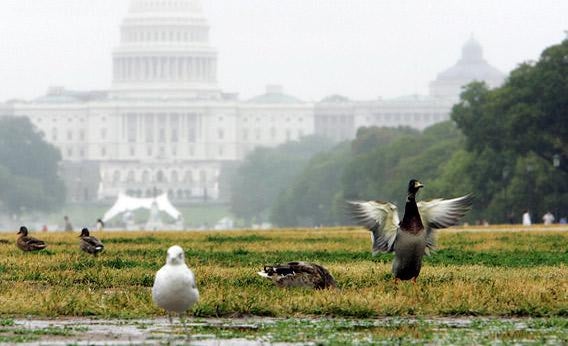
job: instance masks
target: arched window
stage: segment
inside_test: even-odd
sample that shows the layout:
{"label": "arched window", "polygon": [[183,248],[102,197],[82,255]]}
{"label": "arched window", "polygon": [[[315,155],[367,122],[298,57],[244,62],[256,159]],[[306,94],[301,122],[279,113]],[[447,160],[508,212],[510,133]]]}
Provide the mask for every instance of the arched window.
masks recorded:
{"label": "arched window", "polygon": [[171,182],[174,183],[178,183],[179,181],[179,177],[178,172],[174,170],[174,171],[171,172]]}
{"label": "arched window", "polygon": [[144,170],[146,171],[143,171],[142,176],[142,182],[144,183],[148,183],[150,179],[150,175],[148,171]]}
{"label": "arched window", "polygon": [[113,177],[113,182],[115,183],[119,183],[121,179],[121,175],[120,171],[116,170],[115,172],[114,170]]}
{"label": "arched window", "polygon": [[131,171],[128,172],[127,178],[127,182],[130,183],[131,183],[135,181],[135,172],[131,170]]}
{"label": "arched window", "polygon": [[189,184],[193,183],[193,175],[191,171],[186,171],[185,174],[184,178],[184,182]]}
{"label": "arched window", "polygon": [[156,178],[158,183],[162,183],[165,182],[165,177],[163,172],[162,171],[158,171],[157,176]]}

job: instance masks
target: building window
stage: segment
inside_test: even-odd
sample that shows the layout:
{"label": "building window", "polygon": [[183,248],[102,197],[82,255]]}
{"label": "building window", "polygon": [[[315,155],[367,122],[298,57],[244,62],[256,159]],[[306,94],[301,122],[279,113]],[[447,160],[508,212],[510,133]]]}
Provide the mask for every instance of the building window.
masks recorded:
{"label": "building window", "polygon": [[255,136],[256,140],[261,140],[261,131],[258,127],[255,131]]}
{"label": "building window", "polygon": [[271,138],[274,140],[275,138],[276,140],[277,135],[277,131],[275,127],[272,127],[270,131]]}
{"label": "building window", "polygon": [[218,150],[218,155],[219,157],[223,157],[224,155],[224,147],[222,146],[220,146]]}
{"label": "building window", "polygon": [[219,140],[223,140],[224,138],[224,130],[222,129],[218,129],[218,138]]}
{"label": "building window", "polygon": [[129,171],[127,177],[127,181],[128,183],[132,183],[135,182],[135,175],[134,171]]}
{"label": "building window", "polygon": [[147,147],[147,156],[150,157],[153,155],[153,148],[151,147]]}
{"label": "building window", "polygon": [[107,136],[107,130],[106,128],[102,128],[101,131],[101,139],[106,140]]}
{"label": "building window", "polygon": [[127,117],[127,138],[128,142],[136,142],[137,140],[137,115],[135,114],[128,114]]}
{"label": "building window", "polygon": [[135,147],[130,147],[130,156],[132,157],[136,156],[136,151]]}
{"label": "building window", "polygon": [[83,130],[81,130],[79,134],[80,141],[85,141],[85,131]]}
{"label": "building window", "polygon": [[152,114],[146,114],[145,117],[145,132],[146,142],[150,143],[154,141],[154,115]]}
{"label": "building window", "polygon": [[120,171],[116,170],[115,172],[114,170],[113,177],[113,183],[119,183],[121,179],[121,175]]}
{"label": "building window", "polygon": [[72,141],[73,139],[73,135],[72,131],[68,131],[67,134],[67,139],[68,141]]}
{"label": "building window", "polygon": [[101,149],[101,156],[104,157],[106,156],[107,152],[105,147],[104,147],[102,148]]}
{"label": "building window", "polygon": [[55,143],[58,139],[57,130],[58,129],[54,128],[52,130],[52,139]]}
{"label": "building window", "polygon": [[292,137],[292,134],[290,129],[287,129],[286,132],[286,141],[290,141]]}
{"label": "building window", "polygon": [[73,149],[71,148],[67,148],[67,155],[68,157],[72,157],[73,155]]}
{"label": "building window", "polygon": [[197,120],[196,116],[190,114],[188,117],[188,123],[187,127],[188,133],[188,142],[193,143],[195,143],[197,138]]}
{"label": "building window", "polygon": [[248,141],[248,129],[244,129],[242,132],[242,138],[244,141]]}

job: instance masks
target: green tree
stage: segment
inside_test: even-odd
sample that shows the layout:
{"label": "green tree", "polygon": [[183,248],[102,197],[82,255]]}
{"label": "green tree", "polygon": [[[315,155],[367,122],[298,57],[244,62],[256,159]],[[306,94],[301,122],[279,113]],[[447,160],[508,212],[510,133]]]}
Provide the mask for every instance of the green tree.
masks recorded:
{"label": "green tree", "polygon": [[65,195],[64,185],[58,174],[58,164],[61,159],[60,153],[56,148],[45,141],[41,133],[37,132],[28,119],[24,117],[2,117],[0,123],[0,200],[5,208],[12,214],[18,214],[25,210],[34,211],[54,211],[64,203]]}
{"label": "green tree", "polygon": [[312,156],[331,147],[331,141],[315,136],[310,136],[298,141],[290,142],[275,148],[258,148],[246,157],[244,161],[237,169],[231,180],[231,192],[230,203],[232,212],[237,216],[244,219],[245,223],[269,221],[269,210],[276,200],[279,194],[286,189],[293,180],[304,168]]}

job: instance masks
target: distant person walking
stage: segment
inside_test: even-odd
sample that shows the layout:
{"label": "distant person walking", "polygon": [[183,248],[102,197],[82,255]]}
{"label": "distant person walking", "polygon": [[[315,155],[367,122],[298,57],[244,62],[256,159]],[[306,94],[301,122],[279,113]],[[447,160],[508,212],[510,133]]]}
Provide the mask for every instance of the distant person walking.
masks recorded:
{"label": "distant person walking", "polygon": [[64,230],[68,232],[72,232],[73,231],[73,227],[72,224],[71,224],[68,216],[64,216]]}
{"label": "distant person walking", "polygon": [[531,226],[532,224],[531,218],[530,214],[528,210],[524,210],[522,216],[522,222],[523,226]]}
{"label": "distant person walking", "polygon": [[555,219],[554,215],[549,211],[542,217],[544,225],[550,225],[554,223]]}
{"label": "distant person walking", "polygon": [[105,226],[104,222],[99,218],[96,223],[96,227],[95,227],[97,231],[103,231]]}

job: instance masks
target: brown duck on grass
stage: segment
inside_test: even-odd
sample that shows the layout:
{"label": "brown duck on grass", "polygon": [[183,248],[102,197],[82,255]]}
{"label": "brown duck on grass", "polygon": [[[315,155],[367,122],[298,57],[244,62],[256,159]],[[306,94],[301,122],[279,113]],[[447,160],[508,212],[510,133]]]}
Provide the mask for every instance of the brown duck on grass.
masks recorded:
{"label": "brown duck on grass", "polygon": [[429,255],[435,244],[434,234],[436,229],[441,229],[456,225],[460,219],[470,210],[473,198],[469,195],[447,200],[443,199],[416,202],[415,196],[423,184],[413,178],[409,183],[408,192],[403,219],[399,221],[397,207],[390,202],[372,201],[356,201],[348,202],[351,207],[352,213],[358,222],[370,230],[373,244],[372,250],[374,255],[380,252],[395,252],[392,271],[396,281],[412,279],[415,283],[421,269],[423,255]]}
{"label": "brown duck on grass", "polygon": [[336,283],[333,277],[327,269],[317,264],[302,262],[289,262],[289,263],[270,266],[265,266],[263,270],[257,273],[261,276],[270,279],[279,287],[300,287],[316,289],[336,288]]}
{"label": "brown duck on grass", "polygon": [[81,238],[80,243],[80,248],[85,252],[91,254],[95,256],[104,250],[104,246],[101,241],[94,237],[90,235],[88,228],[83,228],[80,237]]}
{"label": "brown duck on grass", "polygon": [[28,229],[24,226],[22,226],[17,234],[21,235],[20,236],[17,241],[17,247],[24,251],[36,251],[45,249],[47,246],[45,242],[32,237],[28,235]]}

